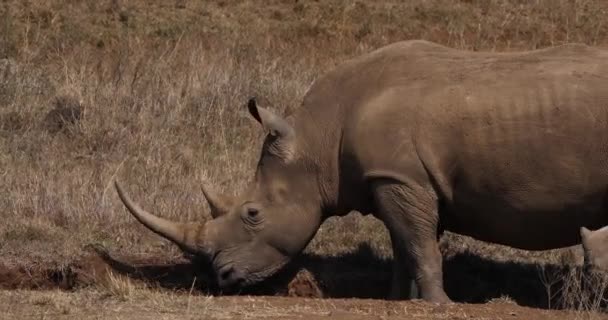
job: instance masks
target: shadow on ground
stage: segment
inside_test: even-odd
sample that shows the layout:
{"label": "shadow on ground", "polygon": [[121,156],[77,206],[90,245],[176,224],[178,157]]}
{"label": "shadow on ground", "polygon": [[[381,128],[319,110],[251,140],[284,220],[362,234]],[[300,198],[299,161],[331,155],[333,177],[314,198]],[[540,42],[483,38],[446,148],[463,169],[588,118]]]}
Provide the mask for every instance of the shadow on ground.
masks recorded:
{"label": "shadow on ground", "polygon": [[[135,280],[142,280],[149,286],[174,290],[216,295],[228,294],[217,289],[206,264],[196,260],[188,260],[167,262],[156,258],[136,258],[125,256],[113,256],[102,248],[96,247],[88,257],[62,270],[11,269],[0,265],[0,287],[5,289],[26,288],[34,289],[59,288],[70,290],[97,282],[110,270],[115,274],[123,275]],[[386,299],[391,276],[391,260],[379,259],[367,245],[361,245],[355,252],[337,257],[323,257],[312,255],[302,255],[280,273],[262,284],[236,293],[254,295],[280,295],[343,298],[355,297],[359,298]],[[521,305],[542,308],[548,308],[546,287],[543,283],[539,265],[514,262],[499,262],[485,259],[469,253],[460,253],[451,256],[444,261],[444,276],[446,291],[455,302],[483,303],[494,298],[507,296]],[[560,275],[568,271],[566,267],[549,265],[544,268],[545,275]],[[559,292],[562,284],[560,279],[552,284],[552,292]],[[550,305],[555,308],[560,297],[556,296]]]}
{"label": "shadow on ground", "polygon": [[[336,257],[323,257],[312,255],[303,255],[292,262],[288,268],[265,283],[237,293],[237,294],[316,296],[339,298],[360,298],[385,299],[388,292],[391,276],[391,260],[379,259],[367,245],[361,245],[356,252]],[[447,293],[455,302],[482,303],[495,298],[507,296],[521,305],[548,309],[547,288],[543,282],[539,265],[514,262],[501,262],[485,259],[469,253],[458,253],[444,260],[444,280]],[[161,264],[153,262],[120,260],[98,250],[99,254],[112,270],[136,279],[140,279],[164,288],[190,290],[194,286],[198,291],[208,294],[227,294],[218,291],[209,275],[211,274],[205,264],[197,261],[168,264]],[[569,271],[565,266],[547,265],[544,269],[545,276],[555,279]],[[552,293],[560,292],[561,280],[557,280],[552,283]],[[307,271],[307,277],[297,277],[303,270]],[[555,306],[559,297],[555,296],[551,304]]]}

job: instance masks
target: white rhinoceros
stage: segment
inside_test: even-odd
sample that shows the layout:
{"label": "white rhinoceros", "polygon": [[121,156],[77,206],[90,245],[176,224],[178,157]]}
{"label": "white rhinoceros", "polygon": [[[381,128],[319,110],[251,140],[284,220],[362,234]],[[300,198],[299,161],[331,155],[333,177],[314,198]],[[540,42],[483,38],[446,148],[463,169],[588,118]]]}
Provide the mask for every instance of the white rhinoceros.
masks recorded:
{"label": "white rhinoceros", "polygon": [[258,106],[253,99],[248,103],[249,112],[269,133],[265,138],[255,176],[246,192],[236,199],[226,199],[206,191],[215,219],[205,223],[176,223],[154,216],[135,205],[117,184],[120,196],[133,215],[144,225],[188,251],[209,258],[217,273],[219,285],[226,288],[251,284],[271,276],[302,250],[313,237],[325,218],[356,211],[373,214],[384,222],[390,233],[395,257],[392,297],[408,296],[414,280],[422,299],[437,302],[450,302],[443,288],[442,259],[436,238],[444,229],[485,241],[531,250],[553,249],[580,243],[579,227],[597,228],[608,223],[608,51],[572,44],[539,50],[504,53],[460,51],[425,41],[404,41],[387,46],[351,60],[318,79],[308,92],[296,112],[285,119]]}

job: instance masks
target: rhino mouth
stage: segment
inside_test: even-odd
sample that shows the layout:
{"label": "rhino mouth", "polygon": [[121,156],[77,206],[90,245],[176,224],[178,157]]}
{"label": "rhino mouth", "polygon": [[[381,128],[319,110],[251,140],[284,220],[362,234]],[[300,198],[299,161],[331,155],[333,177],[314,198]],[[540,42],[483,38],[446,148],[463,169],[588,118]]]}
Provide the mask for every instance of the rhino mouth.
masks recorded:
{"label": "rhino mouth", "polygon": [[224,292],[229,293],[254,287],[257,285],[261,284],[281,271],[288,263],[290,259],[286,259],[260,271],[253,272],[249,272],[247,267],[239,268],[230,263],[224,264],[220,267],[216,268],[217,284]]}
{"label": "rhino mouth", "polygon": [[252,285],[260,283],[267,279],[271,278],[273,276],[278,273],[287,265],[289,261],[287,259],[283,261],[265,269],[254,273],[249,274],[247,286]]}

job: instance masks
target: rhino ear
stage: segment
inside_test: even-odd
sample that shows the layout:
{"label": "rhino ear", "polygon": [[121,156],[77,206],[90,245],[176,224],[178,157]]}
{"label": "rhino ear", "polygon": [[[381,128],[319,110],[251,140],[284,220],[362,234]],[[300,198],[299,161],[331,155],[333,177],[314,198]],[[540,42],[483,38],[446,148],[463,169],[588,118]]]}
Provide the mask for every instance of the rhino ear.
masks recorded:
{"label": "rhino ear", "polygon": [[258,106],[257,102],[255,97],[249,99],[248,104],[248,109],[251,115],[267,130],[269,130],[271,135],[280,137],[284,139],[293,137],[295,134],[294,130],[291,126],[286,120],[275,114],[270,111]]}
{"label": "rhino ear", "polygon": [[249,99],[248,104],[248,110],[255,120],[259,122],[275,139],[271,144],[270,149],[271,152],[276,155],[285,158],[286,160],[293,154],[295,141],[295,130],[286,120],[268,110],[258,106],[255,97]]}

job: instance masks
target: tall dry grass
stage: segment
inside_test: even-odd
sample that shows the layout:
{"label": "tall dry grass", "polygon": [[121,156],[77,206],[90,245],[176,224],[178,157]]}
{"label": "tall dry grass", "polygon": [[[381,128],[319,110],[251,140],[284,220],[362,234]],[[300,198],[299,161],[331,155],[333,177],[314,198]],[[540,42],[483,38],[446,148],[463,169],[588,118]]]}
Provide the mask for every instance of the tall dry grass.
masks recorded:
{"label": "tall dry grass", "polygon": [[[291,68],[282,68],[278,57],[261,57],[260,49],[252,48],[251,58],[239,56],[238,49],[228,47],[212,51],[202,50],[200,44],[189,43],[167,47],[167,54],[151,56],[144,51],[129,50],[111,55],[101,55],[84,52],[65,57],[60,66],[47,68],[42,80],[21,65],[8,80],[15,88],[4,108],[3,127],[5,131],[2,147],[6,202],[3,214],[12,223],[4,224],[8,250],[14,244],[19,247],[26,239],[28,248],[38,243],[48,246],[48,241],[59,241],[68,256],[76,249],[64,243],[80,244],[97,239],[109,240],[119,237],[127,243],[133,241],[129,228],[137,229],[116,200],[111,180],[116,177],[128,183],[134,195],[158,213],[180,219],[200,219],[205,205],[199,185],[204,177],[225,191],[236,192],[247,179],[256,157],[262,132],[244,113],[243,104],[250,95],[272,97],[272,106],[280,109],[296,104],[293,98],[302,96],[313,77],[312,70],[303,64],[291,63]],[[46,116],[49,108],[69,108],[66,101],[82,107],[80,118],[59,127],[55,122],[65,120]],[[46,95],[47,90],[57,92],[52,96]],[[61,229],[78,231],[66,233]]]}
{"label": "tall dry grass", "polygon": [[[65,264],[82,252],[83,245],[100,242],[116,251],[173,256],[180,254],[174,246],[150,233],[126,214],[110,183],[115,177],[123,180],[135,199],[151,211],[176,220],[203,219],[206,207],[199,188],[202,180],[212,182],[219,190],[237,194],[250,178],[259,150],[262,132],[242,109],[248,97],[255,95],[266,105],[280,111],[296,108],[314,79],[345,59],[398,40],[421,38],[458,48],[474,50],[521,50],[573,42],[604,46],[608,43],[608,4],[601,0],[481,0],[379,1],[373,2],[334,0],[321,2],[303,1],[217,1],[62,1],[30,2],[9,0],[0,4],[0,180],[0,260],[10,264]],[[372,218],[352,216],[327,222],[306,251],[326,255],[335,255],[352,250],[361,242],[370,242],[380,256],[390,256],[390,244],[381,224]],[[467,238],[450,235],[442,241],[445,254],[466,250],[501,260],[560,264],[559,252],[532,253],[480,243]]]}
{"label": "tall dry grass", "polygon": [[559,306],[568,309],[577,310],[581,318],[587,319],[600,318],[600,315],[594,313],[601,311],[605,312],[608,306],[608,276],[605,271],[595,270],[588,270],[580,268],[570,268],[563,277],[563,286],[560,295]]}

